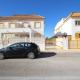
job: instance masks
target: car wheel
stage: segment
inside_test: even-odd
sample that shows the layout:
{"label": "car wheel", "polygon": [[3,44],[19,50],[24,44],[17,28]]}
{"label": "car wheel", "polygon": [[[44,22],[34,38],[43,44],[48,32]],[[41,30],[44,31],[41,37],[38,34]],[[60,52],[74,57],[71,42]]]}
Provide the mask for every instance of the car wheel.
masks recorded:
{"label": "car wheel", "polygon": [[4,59],[4,57],[3,53],[0,53],[0,60]]}
{"label": "car wheel", "polygon": [[29,59],[34,59],[35,58],[35,54],[33,52],[29,52],[27,56]]}

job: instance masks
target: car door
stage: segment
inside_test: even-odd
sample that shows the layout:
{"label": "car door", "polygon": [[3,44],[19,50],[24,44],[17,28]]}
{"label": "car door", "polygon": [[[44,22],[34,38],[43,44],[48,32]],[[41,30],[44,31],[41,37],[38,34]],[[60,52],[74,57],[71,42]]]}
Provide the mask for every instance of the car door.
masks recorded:
{"label": "car door", "polygon": [[10,48],[9,52],[12,57],[17,57],[21,55],[21,51],[20,53],[21,49],[21,47],[19,43],[17,43],[12,45],[8,48]]}
{"label": "car door", "polygon": [[30,48],[31,44],[29,43],[25,43],[25,50],[26,54],[31,51],[31,46]]}
{"label": "car door", "polygon": [[20,43],[18,49],[18,55],[20,56],[24,56],[25,52],[25,47],[24,43]]}

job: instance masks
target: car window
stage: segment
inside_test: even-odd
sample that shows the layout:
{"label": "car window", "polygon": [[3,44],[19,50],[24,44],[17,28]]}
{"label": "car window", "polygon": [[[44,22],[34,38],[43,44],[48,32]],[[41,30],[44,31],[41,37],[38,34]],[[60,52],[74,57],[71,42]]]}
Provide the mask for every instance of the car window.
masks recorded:
{"label": "car window", "polygon": [[28,45],[29,44],[25,43],[25,47],[28,47]]}
{"label": "car window", "polygon": [[28,47],[32,46],[30,45],[32,44],[28,43]]}
{"label": "car window", "polygon": [[18,47],[23,48],[24,48],[24,43],[21,43],[23,44],[19,44],[21,45]]}
{"label": "car window", "polygon": [[23,43],[19,44],[18,43],[16,44],[11,45],[12,48],[24,48],[24,44]]}
{"label": "car window", "polygon": [[32,45],[30,43],[26,43],[25,46],[26,47],[30,47]]}
{"label": "car window", "polygon": [[19,44],[14,44],[9,47],[15,48],[13,47],[19,47]]}

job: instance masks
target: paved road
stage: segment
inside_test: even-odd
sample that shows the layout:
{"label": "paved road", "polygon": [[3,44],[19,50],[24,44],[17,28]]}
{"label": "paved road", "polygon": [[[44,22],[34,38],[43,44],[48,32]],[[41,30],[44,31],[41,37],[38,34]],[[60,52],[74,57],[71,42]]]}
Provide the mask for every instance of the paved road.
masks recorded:
{"label": "paved road", "polygon": [[24,58],[12,59],[10,59],[0,60],[0,80],[80,80],[80,54],[78,51],[77,53],[73,52],[74,53],[68,52],[60,52],[62,53],[58,52],[56,53],[54,52],[45,52],[47,53],[43,53],[36,59],[32,59],[34,60]]}

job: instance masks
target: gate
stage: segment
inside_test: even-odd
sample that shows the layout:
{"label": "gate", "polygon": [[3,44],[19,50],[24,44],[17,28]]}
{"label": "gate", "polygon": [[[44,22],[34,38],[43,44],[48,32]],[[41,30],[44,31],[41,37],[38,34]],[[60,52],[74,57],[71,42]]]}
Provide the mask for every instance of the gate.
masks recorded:
{"label": "gate", "polygon": [[80,39],[76,40],[69,40],[69,49],[80,49]]}

